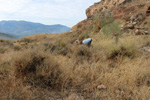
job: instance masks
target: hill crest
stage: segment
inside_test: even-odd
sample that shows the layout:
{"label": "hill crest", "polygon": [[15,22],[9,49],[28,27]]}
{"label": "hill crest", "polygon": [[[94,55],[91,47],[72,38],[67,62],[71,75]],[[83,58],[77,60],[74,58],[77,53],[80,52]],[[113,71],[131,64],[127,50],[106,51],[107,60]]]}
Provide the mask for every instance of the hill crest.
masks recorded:
{"label": "hill crest", "polygon": [[54,25],[46,25],[38,23],[36,23],[25,21],[19,21],[11,20],[9,21],[0,21],[0,32],[11,34],[15,35],[19,37],[27,36],[32,35],[39,33],[59,33],[66,32],[70,30],[70,28],[66,26],[58,24]]}

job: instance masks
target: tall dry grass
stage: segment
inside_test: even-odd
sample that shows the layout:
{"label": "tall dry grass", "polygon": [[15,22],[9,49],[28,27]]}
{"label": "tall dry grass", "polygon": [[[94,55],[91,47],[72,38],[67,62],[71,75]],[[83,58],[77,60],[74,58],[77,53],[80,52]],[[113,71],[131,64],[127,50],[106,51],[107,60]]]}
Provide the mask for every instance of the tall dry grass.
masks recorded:
{"label": "tall dry grass", "polygon": [[[150,57],[149,54],[146,55],[138,50],[142,44],[146,44],[150,37],[148,36],[134,36],[120,37],[119,41],[116,45],[115,38],[104,35],[98,33],[94,35],[89,34],[90,37],[93,38],[92,46],[89,48],[84,45],[77,45],[73,44],[71,39],[66,39],[62,38],[65,34],[60,36],[51,42],[44,39],[42,42],[38,41],[26,44],[26,47],[19,41],[12,42],[12,47],[6,44],[8,47],[6,52],[0,54],[0,99],[4,100],[7,99],[18,100],[23,99],[26,100],[35,99],[57,100],[55,99],[73,100],[71,99],[80,100],[94,100],[98,99],[107,100],[149,100],[149,89],[150,83],[149,76],[150,78],[149,61]],[[12,48],[17,44],[21,48],[17,50]],[[98,88],[103,85],[107,88]],[[51,38],[48,35],[47,38]]]}

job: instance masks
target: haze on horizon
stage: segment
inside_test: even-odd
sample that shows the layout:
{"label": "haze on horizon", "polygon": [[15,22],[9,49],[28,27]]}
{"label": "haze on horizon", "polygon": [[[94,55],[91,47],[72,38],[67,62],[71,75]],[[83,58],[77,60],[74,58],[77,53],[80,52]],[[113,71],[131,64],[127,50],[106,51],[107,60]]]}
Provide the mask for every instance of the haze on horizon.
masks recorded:
{"label": "haze on horizon", "polygon": [[0,21],[5,20],[23,20],[28,21],[45,24],[47,25],[60,24],[65,25],[71,27],[73,26],[82,20],[86,19],[86,16],[85,11],[88,7],[92,5],[96,2],[101,1],[99,0],[0,0]]}

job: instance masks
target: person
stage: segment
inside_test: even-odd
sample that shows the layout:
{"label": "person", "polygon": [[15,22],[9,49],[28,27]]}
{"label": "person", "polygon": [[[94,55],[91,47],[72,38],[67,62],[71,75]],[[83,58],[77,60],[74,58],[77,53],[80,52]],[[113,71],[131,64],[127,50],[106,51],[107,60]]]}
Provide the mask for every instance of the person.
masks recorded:
{"label": "person", "polygon": [[93,39],[89,38],[84,40],[83,39],[82,44],[87,44],[88,47],[92,46],[91,45],[92,40]]}
{"label": "person", "polygon": [[92,39],[90,38],[86,38],[88,39],[84,39],[83,41],[76,40],[75,43],[79,45],[80,44],[86,44],[89,48],[91,45]]}

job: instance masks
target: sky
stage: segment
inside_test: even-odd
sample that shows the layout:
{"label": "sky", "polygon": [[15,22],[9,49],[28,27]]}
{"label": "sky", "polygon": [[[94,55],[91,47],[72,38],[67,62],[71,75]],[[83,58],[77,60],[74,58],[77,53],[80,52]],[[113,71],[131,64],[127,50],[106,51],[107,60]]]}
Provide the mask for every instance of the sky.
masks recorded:
{"label": "sky", "polygon": [[88,7],[92,5],[96,2],[101,1],[99,0],[0,0],[0,21],[5,20],[23,20],[28,21],[45,24],[45,25],[49,25],[60,24],[65,25],[71,27],[83,20],[86,19],[86,15],[85,12]]}

